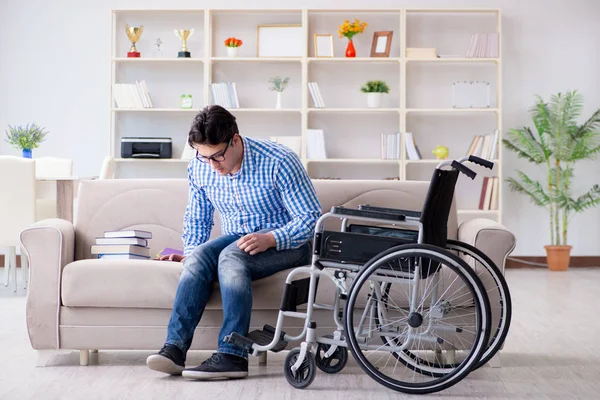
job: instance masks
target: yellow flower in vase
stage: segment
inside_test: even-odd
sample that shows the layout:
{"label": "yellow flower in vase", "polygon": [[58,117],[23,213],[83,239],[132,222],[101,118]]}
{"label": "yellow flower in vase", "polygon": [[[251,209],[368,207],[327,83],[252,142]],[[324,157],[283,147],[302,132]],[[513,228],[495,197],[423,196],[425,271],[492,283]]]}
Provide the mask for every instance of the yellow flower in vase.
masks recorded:
{"label": "yellow flower in vase", "polygon": [[340,38],[345,37],[349,40],[348,46],[346,50],[346,57],[355,57],[356,54],[352,40],[355,35],[363,33],[368,24],[357,19],[352,22],[347,21],[349,20],[345,20],[343,24],[338,27],[338,33]]}

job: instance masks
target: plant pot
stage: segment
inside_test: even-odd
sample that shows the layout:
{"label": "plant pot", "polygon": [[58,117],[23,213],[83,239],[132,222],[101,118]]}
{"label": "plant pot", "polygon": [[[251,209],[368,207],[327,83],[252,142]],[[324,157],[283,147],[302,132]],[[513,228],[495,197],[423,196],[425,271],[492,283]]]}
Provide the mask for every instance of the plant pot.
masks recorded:
{"label": "plant pot", "polygon": [[554,271],[564,271],[568,270],[569,265],[570,261],[570,252],[573,246],[559,246],[547,245],[545,247],[547,255],[547,261],[549,270]]}
{"label": "plant pot", "polygon": [[30,149],[22,149],[22,157],[27,158],[32,158],[32,150]]}
{"label": "plant pot", "polygon": [[367,93],[367,104],[369,108],[377,108],[381,107],[381,105],[383,93],[373,92],[371,93]]}
{"label": "plant pot", "polygon": [[347,56],[345,57],[356,57],[356,52],[352,40],[349,40],[346,51],[345,55]]}
{"label": "plant pot", "polygon": [[226,49],[227,49],[227,53],[228,57],[233,58],[238,56],[238,53],[239,47],[231,47],[227,46]]}
{"label": "plant pot", "polygon": [[275,93],[277,93],[276,104],[276,109],[281,109],[282,107],[282,92],[279,92],[279,91]]}

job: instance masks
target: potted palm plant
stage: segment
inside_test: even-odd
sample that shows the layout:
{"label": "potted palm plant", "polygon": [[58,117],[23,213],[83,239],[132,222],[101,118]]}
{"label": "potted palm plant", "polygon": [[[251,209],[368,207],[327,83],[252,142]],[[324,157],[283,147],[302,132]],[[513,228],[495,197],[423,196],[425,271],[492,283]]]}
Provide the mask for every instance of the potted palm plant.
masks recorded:
{"label": "potted palm plant", "polygon": [[508,149],[515,152],[518,156],[542,168],[545,178],[541,181],[536,181],[521,171],[517,171],[519,179],[513,178],[508,179],[510,189],[528,196],[536,205],[546,208],[549,212],[550,245],[545,246],[549,270],[567,270],[570,262],[570,253],[572,246],[568,245],[568,226],[573,214],[581,212],[600,204],[600,186],[596,183],[585,193],[577,197],[571,197],[574,177],[574,166],[579,160],[593,159],[600,150],[600,110],[596,110],[583,124],[578,124],[577,119],[581,116],[583,107],[583,96],[575,90],[562,94],[552,95],[549,102],[545,102],[540,96],[536,96],[537,101],[531,111],[536,133],[528,127],[509,130],[503,142]]}
{"label": "potted palm plant", "polygon": [[389,88],[386,82],[379,80],[374,80],[372,81],[367,81],[361,88],[361,92],[367,93],[367,104],[369,108],[377,108],[381,106],[382,97],[384,93],[389,93]]}
{"label": "potted palm plant", "polygon": [[44,128],[38,126],[37,124],[33,123],[34,124],[29,124],[24,127],[20,126],[13,127],[10,124],[6,132],[7,138],[5,141],[14,147],[22,151],[22,156],[26,158],[32,158],[32,149],[39,147],[40,143],[44,141],[48,133]]}

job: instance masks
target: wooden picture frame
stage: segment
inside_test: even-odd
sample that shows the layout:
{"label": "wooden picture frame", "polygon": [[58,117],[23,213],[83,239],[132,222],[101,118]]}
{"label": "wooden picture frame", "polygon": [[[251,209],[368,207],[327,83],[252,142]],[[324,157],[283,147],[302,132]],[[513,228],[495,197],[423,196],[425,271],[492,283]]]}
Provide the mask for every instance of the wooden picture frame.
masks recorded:
{"label": "wooden picture frame", "polygon": [[301,24],[270,24],[266,25],[257,25],[257,57],[303,57],[303,29]]}
{"label": "wooden picture frame", "polygon": [[330,58],[334,57],[333,42],[333,34],[314,34],[314,57],[325,58]]}
{"label": "wooden picture frame", "polygon": [[373,57],[389,57],[391,46],[392,41],[393,31],[380,31],[378,32],[374,32],[373,37],[370,56]]}

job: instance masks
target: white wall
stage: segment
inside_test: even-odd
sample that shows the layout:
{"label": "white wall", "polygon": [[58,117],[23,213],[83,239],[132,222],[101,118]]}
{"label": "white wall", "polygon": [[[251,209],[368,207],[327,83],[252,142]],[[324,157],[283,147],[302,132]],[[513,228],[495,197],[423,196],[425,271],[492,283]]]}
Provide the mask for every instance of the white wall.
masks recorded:
{"label": "white wall", "polygon": [[[25,124],[34,120],[51,131],[49,138],[34,154],[70,157],[74,159],[76,175],[94,175],[98,173],[103,157],[108,154],[110,58],[110,9],[115,8],[224,8],[220,1],[144,1],[124,0],[86,1],[0,0],[0,124],[3,140],[7,124]],[[376,8],[395,7],[499,7],[503,14],[504,66],[504,129],[531,123],[526,109],[532,104],[534,94],[545,95],[576,88],[585,96],[585,116],[600,107],[598,46],[600,2],[593,0],[564,0],[430,1],[371,0],[368,5]],[[505,190],[504,207],[504,224],[517,234],[518,245],[514,255],[542,255],[548,240],[546,213],[530,204],[528,200]],[[575,217],[571,226],[570,241],[574,246],[573,255],[600,255],[600,207]],[[287,3],[290,8],[363,8],[368,4],[361,0],[306,0]],[[575,191],[584,189],[600,181],[600,163],[596,161],[577,165]],[[533,173],[533,168],[505,151],[504,175],[511,176],[516,167]],[[251,4],[256,8],[278,8],[276,1],[258,0]],[[226,6],[231,8],[248,8],[248,1],[230,0]],[[0,154],[18,154],[2,140],[0,144]]]}

